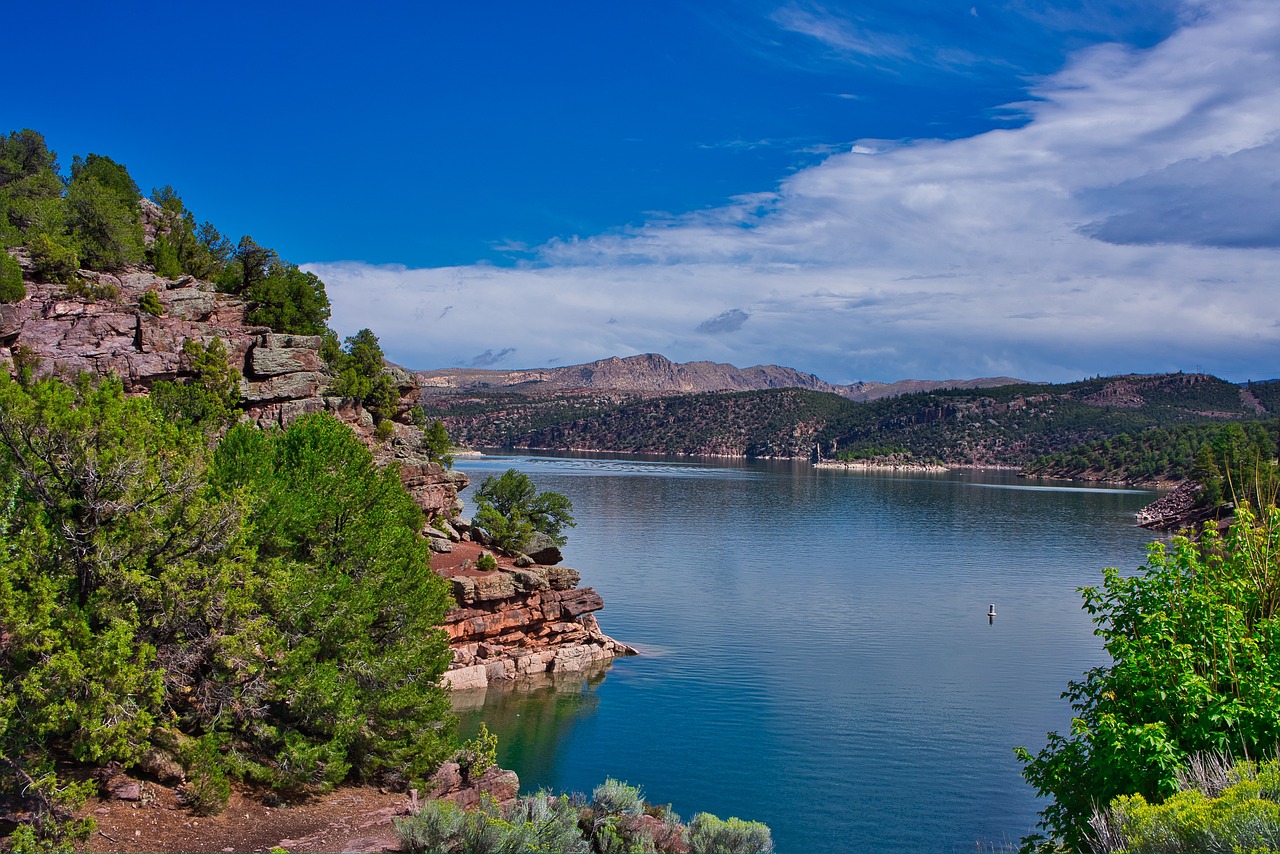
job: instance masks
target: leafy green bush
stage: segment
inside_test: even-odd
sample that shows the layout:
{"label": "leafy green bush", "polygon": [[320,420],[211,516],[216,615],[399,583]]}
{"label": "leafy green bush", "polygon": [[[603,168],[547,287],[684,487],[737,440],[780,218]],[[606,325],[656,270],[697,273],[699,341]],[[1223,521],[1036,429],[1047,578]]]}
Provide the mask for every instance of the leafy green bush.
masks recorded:
{"label": "leafy green bush", "polygon": [[641,815],[644,811],[644,801],[639,788],[608,777],[605,782],[593,789],[590,805],[595,811],[609,815]]}
{"label": "leafy green bush", "polygon": [[495,546],[509,553],[517,553],[523,550],[533,532],[538,531],[547,535],[560,546],[568,540],[562,533],[564,528],[573,526],[572,504],[566,496],[550,491],[539,492],[528,476],[515,469],[509,469],[498,477],[489,476],[481,485],[476,496],[477,511],[473,520],[491,536]]}
{"label": "leafy green bush", "polygon": [[162,316],[164,313],[164,307],[156,291],[147,289],[139,299],[139,306],[140,310],[153,316]]}
{"label": "leafy green bush", "polygon": [[498,569],[498,564],[496,559],[492,554],[485,552],[478,557],[476,563],[476,569],[483,571],[492,571]]}
{"label": "leafy green bush", "polygon": [[[68,787],[57,776],[53,759],[130,765],[166,730],[179,730],[189,741],[190,800],[202,809],[216,809],[228,774],[285,789],[314,791],[348,778],[396,786],[423,779],[455,748],[447,695],[437,682],[451,655],[439,626],[448,600],[444,581],[430,571],[420,512],[393,469],[380,470],[351,430],[327,415],[310,416],[275,434],[240,424],[211,451],[203,432],[162,416],[149,398],[125,396],[119,381],[14,381],[0,371],[0,624],[6,628],[0,656],[0,784],[46,804]],[[52,838],[53,830],[34,828],[38,838]]]}
{"label": "leafy green bush", "polygon": [[[435,419],[430,425],[424,428],[422,442],[422,446],[430,460],[439,462],[447,468],[452,468],[454,459],[450,452],[452,445],[446,429],[441,419]],[[416,414],[423,412],[416,406],[412,411]]]}
{"label": "leafy green bush", "polygon": [[216,736],[211,732],[188,742],[182,756],[187,779],[179,789],[179,793],[185,803],[198,815],[213,815],[221,812],[226,806],[230,793],[230,785],[219,750]]}
{"label": "leafy green bush", "polygon": [[0,248],[0,303],[11,303],[23,300],[26,296],[26,291],[22,275],[22,270],[17,260]]}
{"label": "leafy green bush", "polygon": [[1089,840],[1092,850],[1100,852],[1220,852],[1280,850],[1280,763],[1271,760],[1258,764],[1252,762],[1226,763],[1225,779],[1212,786],[1190,785],[1184,780],[1180,790],[1160,803],[1150,803],[1141,795],[1122,795],[1112,800],[1106,809],[1097,811],[1090,822],[1093,833]]}
{"label": "leafy green bush", "polygon": [[39,280],[65,284],[76,281],[81,262],[75,250],[44,233],[33,236],[27,243],[33,265],[33,274]]}
{"label": "leafy green bush", "polygon": [[1239,749],[1258,756],[1280,741],[1280,716],[1276,675],[1280,670],[1280,512],[1271,506],[1258,518],[1244,505],[1225,537],[1209,523],[1197,542],[1177,536],[1169,547],[1157,542],[1149,547],[1148,563],[1139,574],[1127,577],[1112,569],[1104,570],[1104,586],[1083,588],[1084,607],[1092,616],[1112,664],[1089,671],[1065,691],[1076,714],[1070,734],[1049,733],[1046,745],[1036,756],[1018,747],[1024,777],[1051,802],[1042,810],[1040,826],[1051,838],[1033,837],[1024,842],[1085,846],[1094,804],[1135,793],[1152,802],[1177,793],[1179,768],[1190,753]]}
{"label": "leafy green bush", "polygon": [[690,822],[688,830],[691,851],[699,854],[703,852],[721,854],[764,854],[773,850],[770,828],[761,822],[745,821],[734,817],[724,820],[708,813],[698,813]]}
{"label": "leafy green bush", "polygon": [[100,300],[116,300],[119,296],[119,288],[111,282],[92,282],[77,276],[71,279],[66,288],[67,295],[93,302]]}
{"label": "leafy green bush", "polygon": [[370,410],[376,422],[386,421],[395,415],[399,402],[399,394],[390,376],[386,371],[385,358],[377,337],[369,329],[362,329],[355,335],[347,338],[343,346],[339,347],[335,335],[326,333],[320,353],[336,376],[329,393],[353,399]]}
{"label": "leafy green bush", "polygon": [[497,737],[487,729],[486,725],[482,722],[476,735],[461,746],[454,756],[454,761],[458,762],[463,780],[468,781],[479,777],[496,764]]}

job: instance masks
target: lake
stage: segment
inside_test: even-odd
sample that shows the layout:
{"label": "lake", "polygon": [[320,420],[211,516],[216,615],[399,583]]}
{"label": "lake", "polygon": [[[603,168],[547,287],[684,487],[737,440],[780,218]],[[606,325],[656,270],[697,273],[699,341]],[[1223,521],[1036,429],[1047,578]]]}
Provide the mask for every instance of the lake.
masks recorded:
{"label": "lake", "polygon": [[1076,588],[1100,583],[1103,566],[1135,570],[1152,535],[1133,526],[1133,515],[1155,492],[1028,480],[1002,473],[891,474],[819,470],[801,462],[653,460],[621,457],[520,455],[459,458],[455,466],[479,482],[512,466],[573,501],[577,527],[570,530],[564,558],[607,603],[598,616],[604,632],[641,650],[641,656],[615,661],[608,671],[560,679],[526,692],[488,690],[482,706],[470,697],[459,705],[465,735],[484,722],[500,736],[499,763],[518,772],[523,788],[588,792],[608,775],[640,786],[649,802],[670,803],[686,820],[699,811],[763,821],[771,826],[777,851],[1006,851],[1033,828],[1039,806],[1012,753],[1016,744],[1038,751],[1048,730],[1068,728],[1071,710],[1060,696],[1068,680],[1106,661]]}

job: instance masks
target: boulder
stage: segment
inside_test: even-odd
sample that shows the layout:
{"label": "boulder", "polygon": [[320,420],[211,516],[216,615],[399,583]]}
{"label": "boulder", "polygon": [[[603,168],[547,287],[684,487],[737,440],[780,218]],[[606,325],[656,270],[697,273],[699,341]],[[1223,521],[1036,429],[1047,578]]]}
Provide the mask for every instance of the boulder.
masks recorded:
{"label": "boulder", "polygon": [[453,589],[454,599],[460,604],[466,604],[476,601],[476,586],[474,578],[465,576],[455,576],[450,579]]}
{"label": "boulder", "polygon": [[316,335],[310,336],[269,332],[261,335],[258,340],[258,347],[277,349],[303,349],[313,351],[318,351],[322,345],[322,336]]}
{"label": "boulder", "polygon": [[183,767],[173,755],[167,751],[153,746],[143,753],[138,762],[138,769],[158,782],[169,785],[176,785],[186,779]]}
{"label": "boulder", "polygon": [[478,664],[473,666],[458,668],[446,671],[441,678],[442,686],[454,690],[472,690],[487,687],[488,681],[486,664]]}
{"label": "boulder", "polygon": [[576,587],[580,581],[580,574],[575,570],[569,567],[553,566],[545,569],[550,588],[556,591],[565,591]]}
{"label": "boulder", "polygon": [[429,536],[429,547],[432,552],[443,554],[453,552],[453,543],[443,537]]}
{"label": "boulder", "polygon": [[511,598],[515,595],[516,590],[513,576],[507,572],[496,571],[474,578],[476,591],[475,595],[476,601],[488,601]]}
{"label": "boulder", "polygon": [[542,570],[517,568],[510,572],[516,589],[522,592],[530,593],[549,589],[550,587],[546,572]]}
{"label": "boulder", "polygon": [[254,376],[269,377],[285,374],[303,372],[316,372],[321,370],[321,362],[318,352],[312,349],[292,348],[265,348],[259,345],[250,350],[249,370]]}
{"label": "boulder", "polygon": [[241,397],[249,404],[314,397],[327,382],[327,375],[317,372],[298,372],[278,375],[261,382],[241,381]]}
{"label": "boulder", "polygon": [[552,538],[543,532],[534,532],[528,540],[524,551],[535,563],[548,566],[556,564],[563,560],[563,556],[558,546]]}

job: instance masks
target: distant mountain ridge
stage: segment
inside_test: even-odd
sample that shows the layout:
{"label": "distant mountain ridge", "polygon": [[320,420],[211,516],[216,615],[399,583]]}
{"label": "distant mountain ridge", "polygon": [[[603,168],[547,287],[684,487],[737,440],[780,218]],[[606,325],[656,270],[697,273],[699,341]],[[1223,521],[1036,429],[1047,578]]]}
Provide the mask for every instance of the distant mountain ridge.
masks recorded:
{"label": "distant mountain ridge", "polygon": [[942,389],[990,388],[1027,382],[1007,377],[983,378],[964,380],[906,380],[890,383],[868,381],[844,385],[831,384],[812,374],[776,365],[760,365],[744,368],[707,361],[676,363],[659,354],[650,353],[626,357],[612,357],[581,365],[520,370],[505,370],[464,368],[416,371],[427,389],[467,391],[481,389],[531,393],[585,390],[651,393],[666,395],[793,388],[836,394],[850,400],[864,402],[905,394]]}

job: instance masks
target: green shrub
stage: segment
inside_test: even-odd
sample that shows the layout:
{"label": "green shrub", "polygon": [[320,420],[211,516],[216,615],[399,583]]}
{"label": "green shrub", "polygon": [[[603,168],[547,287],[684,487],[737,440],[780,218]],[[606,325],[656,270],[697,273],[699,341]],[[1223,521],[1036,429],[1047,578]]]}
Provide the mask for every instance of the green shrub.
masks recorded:
{"label": "green shrub", "polygon": [[33,274],[37,280],[66,284],[76,280],[80,262],[79,257],[74,249],[56,240],[49,235],[41,233],[31,238],[27,244],[33,264]]}
{"label": "green shrub", "polygon": [[455,755],[454,760],[458,762],[464,780],[471,780],[479,777],[496,764],[497,737],[487,729],[486,725],[482,722],[476,736],[464,743]]}
{"label": "green shrub", "polygon": [[1024,842],[1084,846],[1095,804],[1123,795],[1139,795],[1155,803],[1178,792],[1180,768],[1190,753],[1240,748],[1255,756],[1273,749],[1280,737],[1280,704],[1276,703],[1276,675],[1280,670],[1280,615],[1276,604],[1280,599],[1280,511],[1273,506],[1257,517],[1244,505],[1225,537],[1213,522],[1206,525],[1197,541],[1182,537],[1149,546],[1147,565],[1136,575],[1123,575],[1116,569],[1103,570],[1103,586],[1082,588],[1085,608],[1092,616],[1111,662],[1069,683],[1067,693],[1075,714],[1069,734],[1049,733],[1045,747],[1035,755],[1017,748],[1025,779],[1052,801],[1042,810],[1040,826],[1052,839],[1030,838]]}
{"label": "green shrub", "polygon": [[485,552],[480,555],[477,559],[476,564],[477,569],[483,571],[492,571],[498,569],[498,564],[496,559],[492,554]]}
{"label": "green shrub", "polygon": [[762,854],[773,851],[773,846],[770,829],[762,822],[746,821],[734,817],[724,820],[708,813],[698,813],[690,822],[688,830],[690,849],[697,854]]}
{"label": "green shrub", "polygon": [[640,788],[612,778],[607,778],[605,782],[593,790],[590,804],[593,809],[603,814],[616,815],[639,815],[644,813],[644,804]]}
{"label": "green shrub", "polygon": [[199,738],[187,742],[181,752],[187,779],[179,789],[179,794],[192,811],[199,815],[215,815],[225,809],[230,793],[230,785],[216,738],[211,732]]}
{"label": "green shrub", "polygon": [[164,307],[156,291],[154,290],[147,290],[141,297],[139,301],[139,306],[140,310],[153,316],[162,316],[164,313]]}
{"label": "green shrub", "polygon": [[11,303],[23,300],[26,296],[26,290],[23,281],[21,266],[10,254],[0,249],[0,303]]}
{"label": "green shrub", "polygon": [[563,495],[549,491],[539,492],[527,476],[515,469],[510,469],[498,477],[489,476],[481,485],[476,496],[477,511],[473,520],[490,535],[495,546],[511,554],[522,552],[534,530],[548,535],[560,546],[568,539],[562,534],[563,528],[573,526],[572,503]]}
{"label": "green shrub", "polygon": [[1150,803],[1141,795],[1119,796],[1089,821],[1093,832],[1089,845],[1096,851],[1163,852],[1280,851],[1280,804],[1276,803],[1277,785],[1280,780],[1280,763],[1271,760],[1257,765],[1251,762],[1240,762],[1230,768],[1222,785],[1190,785],[1159,803]]}
{"label": "green shrub", "polygon": [[455,843],[459,839],[465,818],[465,812],[451,801],[441,800],[429,800],[420,805],[419,810],[405,818],[393,818],[392,822],[403,849],[412,852],[442,852],[455,850]]}
{"label": "green shrub", "polygon": [[382,420],[378,422],[374,432],[377,439],[384,442],[390,440],[395,434],[395,430],[394,423],[389,420]]}
{"label": "green shrub", "polygon": [[70,296],[85,299],[91,302],[95,302],[99,300],[116,300],[119,296],[119,287],[110,282],[92,282],[79,277],[75,277],[66,285],[66,293]]}

